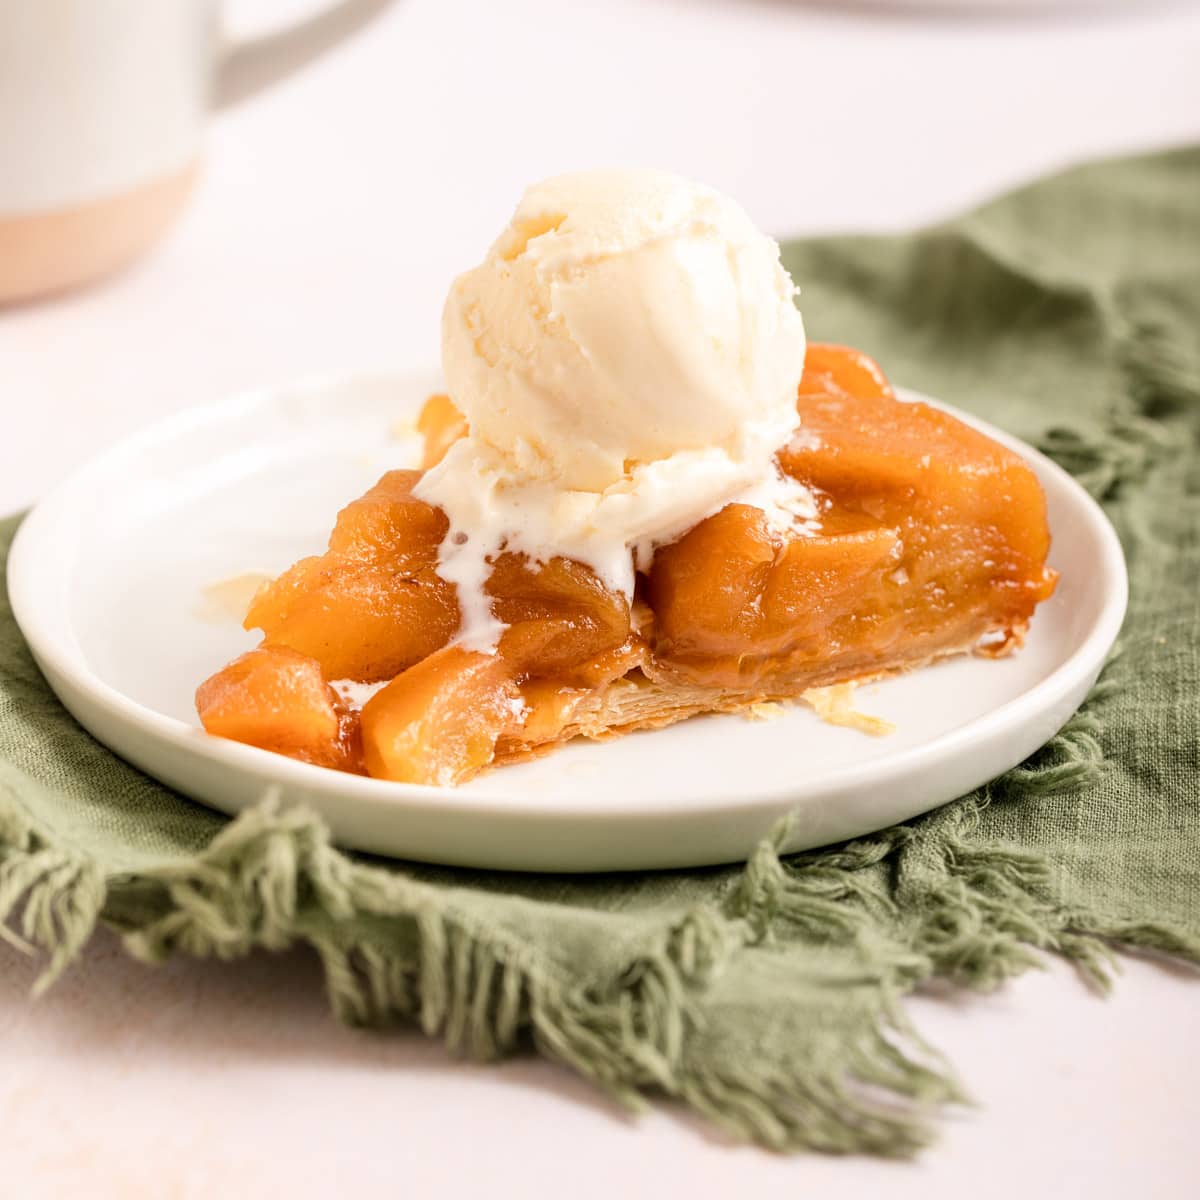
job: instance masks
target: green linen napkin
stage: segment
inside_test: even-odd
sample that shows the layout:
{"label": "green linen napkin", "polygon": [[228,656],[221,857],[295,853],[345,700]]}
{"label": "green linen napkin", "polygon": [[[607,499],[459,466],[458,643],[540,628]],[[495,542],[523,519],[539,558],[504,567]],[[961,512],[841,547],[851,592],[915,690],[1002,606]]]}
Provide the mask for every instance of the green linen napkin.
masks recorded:
{"label": "green linen napkin", "polygon": [[[900,997],[934,978],[985,989],[1037,963],[1040,950],[1068,955],[1094,983],[1106,980],[1110,944],[1200,958],[1200,154],[1192,150],[1089,166],[1032,186],[962,218],[909,237],[818,239],[785,246],[813,338],[851,342],[877,355],[894,378],[970,409],[1047,449],[1105,503],[1128,552],[1133,600],[1121,651],[1082,714],[1033,759],[983,789],[925,817],[842,846],[782,859],[768,842],[742,867],[584,878],[534,877],[385,862],[336,850],[312,813],[265,804],[231,822],[162,788],[95,744],[59,707],[32,662],[0,596],[0,925],[12,943],[43,948],[47,982],[64,969],[101,919],[120,931],[130,954],[153,962],[174,953],[230,958],[305,942],[322,958],[334,1014],[353,1023],[414,1022],[457,1052],[487,1058],[528,1047],[571,1066],[629,1104],[674,1095],[731,1131],[775,1148],[907,1154],[926,1141],[937,1105],[963,1096],[950,1070],[905,1021]],[[0,526],[5,553],[17,521]]]}

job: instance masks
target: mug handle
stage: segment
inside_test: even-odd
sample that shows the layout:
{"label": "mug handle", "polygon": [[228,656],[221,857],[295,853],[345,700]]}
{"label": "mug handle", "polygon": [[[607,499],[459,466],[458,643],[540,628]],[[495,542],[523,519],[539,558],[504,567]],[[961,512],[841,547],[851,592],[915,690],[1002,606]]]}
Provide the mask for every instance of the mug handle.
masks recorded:
{"label": "mug handle", "polygon": [[294,25],[244,41],[233,43],[226,48],[215,82],[213,102],[216,108],[225,108],[237,104],[303,68],[327,50],[359,31],[390,7],[394,0],[341,0]]}

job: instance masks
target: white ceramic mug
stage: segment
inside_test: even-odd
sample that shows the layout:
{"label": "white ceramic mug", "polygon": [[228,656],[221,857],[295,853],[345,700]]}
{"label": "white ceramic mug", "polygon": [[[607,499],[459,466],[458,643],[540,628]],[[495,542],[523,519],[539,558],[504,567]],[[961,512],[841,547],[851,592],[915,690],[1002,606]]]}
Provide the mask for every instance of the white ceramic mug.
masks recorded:
{"label": "white ceramic mug", "polygon": [[243,96],[293,70],[385,8],[389,0],[345,0],[288,29],[243,45],[228,45],[219,33],[219,0],[0,0],[0,303],[27,298],[88,281],[124,263],[155,240],[181,208],[197,175],[204,126],[211,107]]}

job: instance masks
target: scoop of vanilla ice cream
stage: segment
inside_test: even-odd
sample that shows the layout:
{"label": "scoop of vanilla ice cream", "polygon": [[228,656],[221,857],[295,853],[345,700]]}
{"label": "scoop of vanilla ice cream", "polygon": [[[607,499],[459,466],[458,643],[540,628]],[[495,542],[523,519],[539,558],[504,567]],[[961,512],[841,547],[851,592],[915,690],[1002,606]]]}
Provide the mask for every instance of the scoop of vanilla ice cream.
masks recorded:
{"label": "scoop of vanilla ice cream", "polygon": [[779,261],[778,246],[757,230],[742,208],[718,192],[667,173],[647,170],[596,170],[560,176],[531,187],[483,263],[454,281],[444,310],[442,359],[449,392],[468,417],[473,436],[502,455],[513,473],[575,490],[602,491],[642,466],[686,450],[719,449],[737,459],[758,458],[776,451],[796,425],[795,393],[806,345],[791,280]]}
{"label": "scoop of vanilla ice cream", "polygon": [[773,456],[797,429],[796,393],[806,351],[803,327],[776,243],[758,231],[741,207],[713,190],[660,171],[601,170],[561,176],[531,187],[482,264],[454,281],[443,316],[443,367],[449,392],[468,417],[470,430],[418,484],[415,495],[446,510],[451,526],[439,553],[439,573],[457,585],[463,621],[457,641],[481,649],[493,645],[500,630],[484,591],[491,557],[506,547],[542,562],[558,554],[590,564],[605,584],[632,597],[636,564],[646,566],[655,545],[671,540],[734,499],[759,505],[778,523],[815,514],[811,493],[780,475]]}

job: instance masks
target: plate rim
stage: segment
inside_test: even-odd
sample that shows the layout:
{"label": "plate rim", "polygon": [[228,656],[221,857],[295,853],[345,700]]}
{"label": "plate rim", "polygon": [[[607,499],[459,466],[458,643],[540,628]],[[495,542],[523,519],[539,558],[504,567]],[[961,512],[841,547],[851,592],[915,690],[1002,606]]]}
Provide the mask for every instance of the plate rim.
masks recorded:
{"label": "plate rim", "polygon": [[[567,818],[574,822],[671,818],[685,820],[700,809],[708,815],[800,803],[809,793],[865,789],[961,749],[962,743],[999,737],[1020,726],[1023,710],[1045,711],[1060,703],[1099,670],[1123,623],[1128,603],[1128,574],[1118,535],[1100,506],[1072,476],[1040,451],[983,419],[923,393],[897,385],[896,396],[907,402],[924,402],[949,413],[1036,464],[1065,487],[1098,536],[1103,555],[1098,575],[1107,585],[1102,605],[1075,652],[1027,690],[980,716],[917,745],[862,762],[839,765],[775,788],[701,794],[685,809],[642,788],[614,789],[582,809],[565,807],[558,791],[522,798],[517,808],[502,795],[379,780],[337,772],[208,734],[199,728],[142,704],[99,677],[89,665],[70,628],[59,630],[38,611],[33,599],[40,571],[53,578],[57,563],[38,562],[38,540],[69,512],[72,495],[107,465],[144,446],[278,402],[282,396],[381,383],[409,390],[424,389],[438,377],[432,370],[328,372],[237,392],[217,401],[188,407],[123,437],[71,472],[26,514],[11,545],[6,573],[10,602],[16,623],[55,694],[65,704],[51,676],[60,674],[91,701],[147,736],[253,775],[271,774],[279,783],[330,796],[349,794],[358,802],[390,807],[400,804],[427,814],[452,813],[457,817]],[[69,570],[59,569],[64,584],[69,584]]]}

